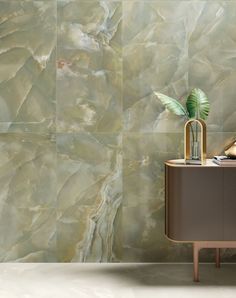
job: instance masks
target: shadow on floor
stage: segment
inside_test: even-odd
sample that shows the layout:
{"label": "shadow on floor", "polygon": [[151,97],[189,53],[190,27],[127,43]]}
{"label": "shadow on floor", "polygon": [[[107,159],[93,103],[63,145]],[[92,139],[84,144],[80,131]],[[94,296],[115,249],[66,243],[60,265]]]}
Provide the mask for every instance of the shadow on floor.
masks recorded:
{"label": "shadow on floor", "polygon": [[220,269],[215,268],[214,264],[200,264],[200,283],[194,283],[192,279],[193,268],[191,264],[117,264],[111,263],[109,264],[77,264],[72,267],[68,267],[68,274],[77,274],[84,277],[101,278],[107,278],[107,282],[116,280],[117,283],[126,284],[130,286],[146,286],[150,287],[163,286],[220,286],[236,286],[236,264],[222,264]]}

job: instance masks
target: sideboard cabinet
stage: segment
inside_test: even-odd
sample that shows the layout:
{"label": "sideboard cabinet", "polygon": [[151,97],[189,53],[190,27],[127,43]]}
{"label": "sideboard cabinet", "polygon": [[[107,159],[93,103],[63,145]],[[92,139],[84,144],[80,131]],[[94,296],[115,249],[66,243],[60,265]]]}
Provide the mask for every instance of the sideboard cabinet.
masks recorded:
{"label": "sideboard cabinet", "polygon": [[203,248],[216,248],[216,263],[218,268],[220,265],[220,248],[236,248],[236,167],[224,167],[214,164],[211,160],[207,160],[206,165],[186,165],[184,160],[170,160],[165,163],[166,224],[165,227],[166,236],[171,240],[177,242],[188,242],[193,243],[194,267],[194,280],[198,282],[199,278],[198,260],[199,250]]}

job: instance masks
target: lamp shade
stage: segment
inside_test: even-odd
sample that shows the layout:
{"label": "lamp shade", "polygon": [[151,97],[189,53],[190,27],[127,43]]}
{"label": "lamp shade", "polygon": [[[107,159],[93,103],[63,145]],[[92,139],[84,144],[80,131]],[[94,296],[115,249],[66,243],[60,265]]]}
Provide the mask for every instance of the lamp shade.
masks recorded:
{"label": "lamp shade", "polygon": [[236,141],[235,141],[228,147],[227,148],[225,152],[226,156],[228,156],[228,157],[236,159]]}

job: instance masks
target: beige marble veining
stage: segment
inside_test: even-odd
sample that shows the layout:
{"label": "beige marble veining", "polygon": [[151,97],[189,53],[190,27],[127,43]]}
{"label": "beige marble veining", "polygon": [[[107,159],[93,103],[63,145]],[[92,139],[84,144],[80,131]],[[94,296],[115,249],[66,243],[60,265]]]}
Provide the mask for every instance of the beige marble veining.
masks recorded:
{"label": "beige marble veining", "polygon": [[122,69],[121,54],[121,2],[112,2],[96,1],[92,2],[84,1],[60,1],[58,4],[58,51],[57,58],[58,62],[57,77],[57,109],[58,113],[57,122],[57,130],[61,132],[77,132],[82,131],[105,132],[115,132],[121,129],[122,110],[121,99],[121,88],[122,80],[121,73]]}
{"label": "beige marble veining", "polygon": [[[187,29],[186,25],[189,7],[189,3],[180,1],[171,3],[167,1],[159,2],[154,2],[132,1],[123,3],[123,81],[124,86],[123,95],[124,117],[124,129],[129,131],[150,132],[180,132],[182,128],[179,125],[178,119],[173,119],[172,115],[166,114],[162,106],[153,93],[154,90],[158,90],[171,96],[176,97],[181,97],[186,94],[188,86],[188,56]],[[171,121],[172,126],[167,124],[166,118]]]}
{"label": "beige marble veining", "polygon": [[[215,1],[214,3],[204,2],[195,4],[195,17],[189,38],[189,84],[191,88],[197,85],[201,87],[208,95],[211,101],[211,111],[208,122],[208,130],[217,131],[228,131],[235,132],[236,128],[235,115],[235,99],[234,84],[236,77],[236,54],[235,49],[236,35],[234,30],[236,13],[235,3],[232,1]],[[199,15],[199,11],[205,12]]]}
{"label": "beige marble veining", "polygon": [[[235,121],[235,109],[231,108],[235,100],[233,84],[235,80],[235,36],[234,23],[236,12],[234,1],[155,1],[128,1],[123,3],[123,63],[124,69],[123,76],[124,88],[123,92],[124,120],[124,128],[129,131],[152,132],[181,132],[182,124],[174,117],[165,112],[153,94],[153,90],[158,90],[182,101],[191,89],[197,86],[203,89],[209,96],[211,103],[211,112],[207,122],[209,131],[229,131],[234,132],[236,128]],[[135,61],[131,58],[135,56]]]}
{"label": "beige marble veining", "polygon": [[55,130],[54,120],[55,116],[55,51],[56,29],[56,1],[17,1],[13,2],[9,1],[0,1],[0,91],[0,131],[4,132],[7,131],[46,132]]}
{"label": "beige marble veining", "polygon": [[179,159],[182,155],[183,142],[182,144],[182,135],[176,134],[146,134],[144,135],[127,133],[124,138],[123,187],[123,206],[123,224],[126,228],[123,231],[123,260],[136,262],[140,258],[150,263],[154,259],[166,261],[173,261],[177,258],[181,259],[181,254],[185,259],[190,257],[191,252],[187,249],[186,245],[173,245],[164,237],[164,161],[171,158],[175,154]]}
{"label": "beige marble veining", "polygon": [[[235,104],[236,56],[235,44],[236,40],[235,30],[236,1],[211,0],[206,1],[110,0],[0,0],[0,231],[0,261],[45,262],[57,261],[64,262],[186,262],[192,259],[191,246],[171,243],[164,237],[164,160],[183,157],[183,132],[184,120],[166,111],[152,91],[158,91],[178,99],[184,104],[186,96],[193,87],[199,87],[207,93],[211,106],[208,122],[208,157],[224,152],[224,147],[236,137]],[[222,260],[231,262],[236,260],[235,250],[224,250]],[[201,257],[203,261],[212,261],[214,252],[204,250]]]}
{"label": "beige marble veining", "polygon": [[120,152],[120,137],[115,135],[93,134],[81,133],[79,134],[61,134],[57,139],[58,153],[58,224],[57,228],[58,236],[58,250],[59,260],[64,261],[95,261],[99,262],[119,260],[121,251],[119,235],[121,229],[119,215],[121,207],[122,191],[121,171],[122,159]]}
{"label": "beige marble veining", "polygon": [[0,261],[51,261],[56,260],[55,256],[56,234],[56,212],[55,208],[56,200],[56,165],[55,142],[48,136],[41,136],[33,134],[25,134],[10,133],[6,134],[0,134],[0,235]]}

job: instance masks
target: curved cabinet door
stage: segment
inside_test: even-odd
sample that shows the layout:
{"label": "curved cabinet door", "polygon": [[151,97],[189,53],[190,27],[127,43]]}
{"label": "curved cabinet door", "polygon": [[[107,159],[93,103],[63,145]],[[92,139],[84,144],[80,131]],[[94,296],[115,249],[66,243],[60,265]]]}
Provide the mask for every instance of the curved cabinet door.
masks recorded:
{"label": "curved cabinet door", "polygon": [[224,221],[224,240],[233,241],[231,240],[236,241],[236,168],[224,168]]}
{"label": "curved cabinet door", "polygon": [[219,241],[223,240],[223,172],[221,167],[178,167],[166,165],[166,235],[171,239],[177,241]]}

